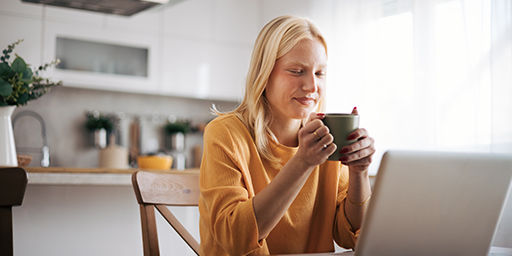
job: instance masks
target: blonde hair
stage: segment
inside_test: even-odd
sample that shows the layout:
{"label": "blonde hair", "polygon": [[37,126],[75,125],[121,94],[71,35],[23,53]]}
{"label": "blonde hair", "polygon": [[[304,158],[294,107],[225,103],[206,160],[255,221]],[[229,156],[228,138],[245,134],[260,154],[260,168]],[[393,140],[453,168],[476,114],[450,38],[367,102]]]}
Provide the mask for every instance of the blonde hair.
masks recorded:
{"label": "blonde hair", "polygon": [[[300,41],[304,39],[319,40],[325,48],[327,54],[327,46],[325,40],[315,25],[309,20],[305,18],[290,16],[281,16],[272,20],[263,27],[258,36],[255,43],[251,59],[249,70],[246,81],[246,86],[245,95],[241,103],[235,110],[225,113],[221,113],[213,106],[211,111],[220,116],[228,114],[235,114],[248,128],[255,141],[256,146],[260,156],[269,161],[272,166],[276,167],[280,167],[280,159],[274,156],[269,146],[269,139],[273,134],[269,127],[272,117],[270,114],[270,107],[264,93],[269,77],[274,67],[276,60],[287,53]],[[319,99],[318,110],[323,110],[323,99]]]}

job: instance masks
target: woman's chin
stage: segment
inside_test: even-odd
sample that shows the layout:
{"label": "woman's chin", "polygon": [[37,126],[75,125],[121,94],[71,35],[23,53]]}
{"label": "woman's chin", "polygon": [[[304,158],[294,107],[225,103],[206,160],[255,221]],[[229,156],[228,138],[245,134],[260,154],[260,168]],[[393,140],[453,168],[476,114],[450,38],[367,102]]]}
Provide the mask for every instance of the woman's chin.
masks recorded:
{"label": "woman's chin", "polygon": [[295,119],[302,119],[300,120],[307,118],[312,111],[313,113],[313,110],[303,110],[305,111],[301,111],[294,114],[293,117]]}

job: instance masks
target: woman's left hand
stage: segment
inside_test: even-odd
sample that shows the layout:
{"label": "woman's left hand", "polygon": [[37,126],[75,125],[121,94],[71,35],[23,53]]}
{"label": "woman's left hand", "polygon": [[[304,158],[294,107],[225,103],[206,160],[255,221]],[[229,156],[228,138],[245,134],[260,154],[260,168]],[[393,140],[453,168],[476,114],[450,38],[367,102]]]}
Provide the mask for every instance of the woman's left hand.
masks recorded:
{"label": "woman's left hand", "polygon": [[[347,140],[358,140],[352,144],[345,146],[340,149],[342,156],[340,159],[343,164],[348,166],[350,171],[366,171],[372,161],[372,157],[375,152],[374,142],[373,138],[369,136],[367,130],[363,128],[359,128],[347,136]],[[358,114],[357,110],[355,107],[351,114]]]}

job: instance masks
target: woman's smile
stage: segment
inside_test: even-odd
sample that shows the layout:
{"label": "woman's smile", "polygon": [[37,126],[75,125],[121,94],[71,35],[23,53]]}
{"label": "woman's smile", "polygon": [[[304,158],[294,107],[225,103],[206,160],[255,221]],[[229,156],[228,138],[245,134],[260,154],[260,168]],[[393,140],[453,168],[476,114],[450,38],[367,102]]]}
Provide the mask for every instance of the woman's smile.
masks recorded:
{"label": "woman's smile", "polygon": [[316,105],[316,99],[311,97],[295,97],[294,100],[295,100],[301,104],[307,106]]}

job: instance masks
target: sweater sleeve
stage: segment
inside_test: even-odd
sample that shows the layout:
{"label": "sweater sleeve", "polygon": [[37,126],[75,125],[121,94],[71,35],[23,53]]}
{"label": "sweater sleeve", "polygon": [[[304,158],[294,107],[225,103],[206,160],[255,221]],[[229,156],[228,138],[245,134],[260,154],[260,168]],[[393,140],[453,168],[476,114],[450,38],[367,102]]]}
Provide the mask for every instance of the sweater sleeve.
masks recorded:
{"label": "sweater sleeve", "polygon": [[204,203],[208,229],[217,244],[225,250],[229,255],[245,255],[264,246],[264,240],[258,241],[258,229],[252,199],[245,183],[251,180],[248,176],[247,164],[243,158],[244,153],[241,147],[243,136],[237,136],[222,122],[211,123],[205,130],[204,139],[204,152],[201,165],[200,180],[201,197]]}
{"label": "sweater sleeve", "polygon": [[348,167],[342,166],[340,175],[339,180],[338,193],[336,207],[336,212],[335,223],[333,231],[333,236],[335,240],[338,245],[344,248],[351,249],[355,248],[355,245],[360,232],[359,229],[354,231],[346,215],[345,210],[345,206],[348,188]]}

